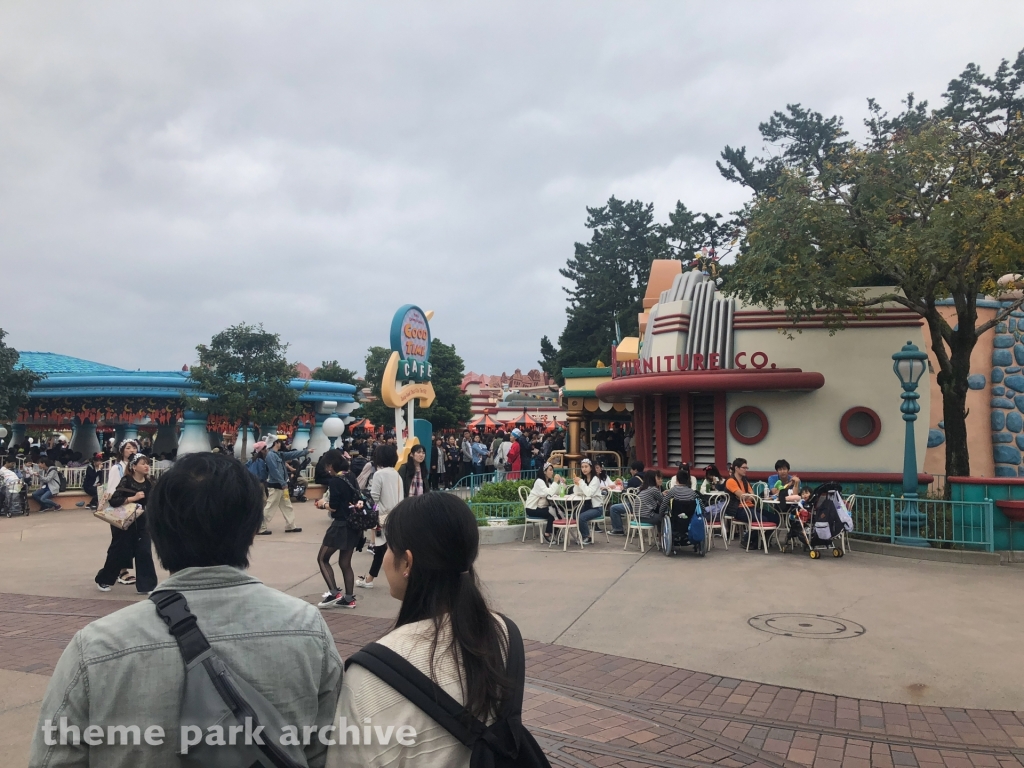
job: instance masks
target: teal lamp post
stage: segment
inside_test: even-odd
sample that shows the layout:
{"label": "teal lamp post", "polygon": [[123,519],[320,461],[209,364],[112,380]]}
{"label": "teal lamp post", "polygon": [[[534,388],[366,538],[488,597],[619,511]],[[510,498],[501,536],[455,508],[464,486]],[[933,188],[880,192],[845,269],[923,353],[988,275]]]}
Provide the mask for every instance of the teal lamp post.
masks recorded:
{"label": "teal lamp post", "polygon": [[918,480],[914,423],[920,410],[918,383],[927,368],[927,355],[909,341],[899,352],[892,355],[894,362],[893,369],[903,388],[900,411],[905,422],[905,440],[903,478],[904,510],[897,516],[901,523],[903,535],[896,538],[897,543],[906,546],[927,547],[928,543],[920,534],[920,530],[927,517],[918,510]]}

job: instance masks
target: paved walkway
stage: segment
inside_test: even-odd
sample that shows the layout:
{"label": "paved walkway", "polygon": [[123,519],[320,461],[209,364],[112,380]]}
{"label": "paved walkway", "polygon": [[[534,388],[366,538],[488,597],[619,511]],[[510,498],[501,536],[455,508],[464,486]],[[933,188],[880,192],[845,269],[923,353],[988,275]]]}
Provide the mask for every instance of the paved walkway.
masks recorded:
{"label": "paved walkway", "polygon": [[[553,765],[567,768],[723,766],[810,766],[814,768],[919,766],[923,768],[1019,768],[1024,765],[1024,710],[1019,712],[915,706],[841,697],[695,672],[675,667],[542,642],[527,641],[528,686],[524,718],[549,755]],[[76,631],[91,620],[128,605],[129,601],[0,594],[0,668],[8,675],[43,681]],[[325,613],[343,657],[380,636],[392,624],[388,619],[345,612]],[[856,676],[857,666],[850,664],[845,673]],[[25,744],[14,751],[24,755]]]}

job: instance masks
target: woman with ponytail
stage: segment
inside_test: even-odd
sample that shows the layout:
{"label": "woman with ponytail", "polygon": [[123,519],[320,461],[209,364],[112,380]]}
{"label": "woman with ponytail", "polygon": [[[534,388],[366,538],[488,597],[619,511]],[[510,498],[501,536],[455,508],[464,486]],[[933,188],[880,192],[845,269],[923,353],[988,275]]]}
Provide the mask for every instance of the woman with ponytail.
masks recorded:
{"label": "woman with ponytail", "polygon": [[[522,639],[513,623],[490,610],[480,588],[474,566],[478,554],[479,536],[476,518],[465,502],[452,494],[436,493],[405,499],[390,512],[384,525],[387,550],[382,563],[392,597],[402,602],[394,630],[350,658],[342,688],[338,716],[354,724],[372,723],[379,731],[408,725],[415,729],[415,738],[381,744],[376,736],[368,743],[339,745],[330,751],[329,767],[401,765],[432,766],[470,766],[495,744],[519,745],[520,758],[537,744],[514,716],[517,702],[521,710],[522,682]],[[451,697],[454,708],[463,707],[466,715],[490,726],[493,738],[479,739],[472,750],[413,702],[410,679],[436,691],[430,702]]]}

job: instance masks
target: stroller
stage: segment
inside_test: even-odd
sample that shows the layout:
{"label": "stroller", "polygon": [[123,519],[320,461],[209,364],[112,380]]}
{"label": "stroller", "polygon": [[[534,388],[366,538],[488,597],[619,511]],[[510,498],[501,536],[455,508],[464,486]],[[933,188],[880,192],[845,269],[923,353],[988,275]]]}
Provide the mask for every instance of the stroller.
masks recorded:
{"label": "stroller", "polygon": [[661,541],[663,554],[670,556],[683,547],[692,546],[694,552],[703,558],[706,554],[708,548],[707,521],[700,499],[689,501],[671,500],[669,511],[661,520]]}
{"label": "stroller", "polygon": [[841,496],[842,486],[838,483],[825,483],[814,490],[809,500],[810,516],[810,535],[802,524],[802,537],[811,559],[819,559],[822,551],[831,550],[833,558],[844,557],[845,551],[841,544],[842,535],[853,530],[852,519]]}
{"label": "stroller", "polygon": [[0,483],[0,513],[9,518],[16,516],[29,515],[28,494],[26,485],[22,480],[9,486]]}

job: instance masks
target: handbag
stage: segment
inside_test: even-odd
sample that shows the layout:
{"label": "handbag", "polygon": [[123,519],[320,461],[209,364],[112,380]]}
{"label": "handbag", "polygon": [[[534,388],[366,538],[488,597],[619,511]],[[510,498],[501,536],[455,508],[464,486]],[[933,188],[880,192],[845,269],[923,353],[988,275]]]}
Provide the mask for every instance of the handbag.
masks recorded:
{"label": "handbag", "polygon": [[126,530],[136,521],[143,511],[139,504],[133,503],[128,503],[119,507],[113,507],[105,506],[101,509],[98,509],[93,513],[95,517],[109,524],[122,530]]}

